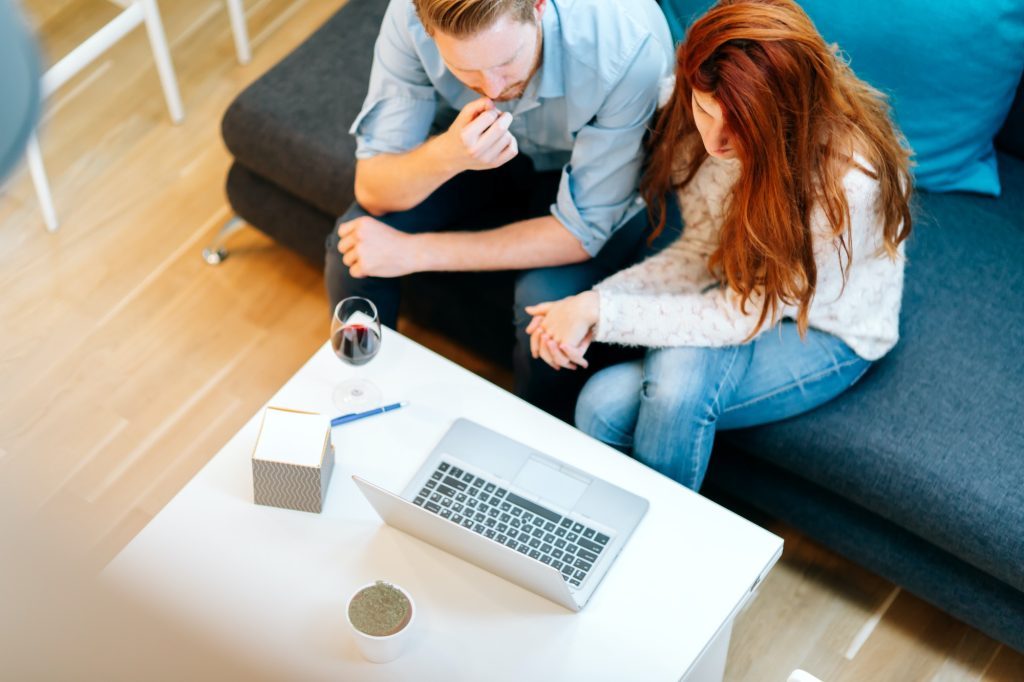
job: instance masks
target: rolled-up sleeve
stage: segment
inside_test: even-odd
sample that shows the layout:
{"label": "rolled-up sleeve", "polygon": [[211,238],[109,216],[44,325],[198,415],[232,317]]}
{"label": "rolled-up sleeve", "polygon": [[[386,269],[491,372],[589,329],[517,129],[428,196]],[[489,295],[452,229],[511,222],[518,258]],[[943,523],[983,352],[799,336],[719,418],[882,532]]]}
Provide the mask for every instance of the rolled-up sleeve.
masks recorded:
{"label": "rolled-up sleeve", "polygon": [[612,233],[644,207],[637,191],[643,159],[643,139],[658,101],[659,82],[669,69],[666,51],[651,37],[640,46],[632,60],[610,92],[594,119],[577,133],[569,164],[564,167],[556,202],[551,208],[552,213],[580,242],[583,247],[592,257],[599,252]]}
{"label": "rolled-up sleeve", "polygon": [[404,153],[423,143],[427,138],[436,108],[436,91],[425,73],[411,38],[407,14],[411,4],[407,2],[391,2],[385,15],[375,47],[368,92],[363,107],[350,128],[350,133],[357,138],[356,159],[364,159],[383,153]]}

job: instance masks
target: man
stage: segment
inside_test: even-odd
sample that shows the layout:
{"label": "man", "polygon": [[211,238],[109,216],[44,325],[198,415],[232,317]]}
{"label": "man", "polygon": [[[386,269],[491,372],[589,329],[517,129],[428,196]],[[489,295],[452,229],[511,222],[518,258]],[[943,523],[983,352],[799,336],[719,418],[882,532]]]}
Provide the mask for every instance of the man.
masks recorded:
{"label": "man", "polygon": [[[532,402],[564,416],[571,413],[573,384],[557,380],[553,369],[531,359],[525,305],[578,293],[635,259],[646,229],[645,210],[637,192],[645,130],[657,104],[659,81],[673,70],[673,48],[666,21],[654,0],[391,0],[378,38],[367,98],[350,131],[357,137],[356,203],[341,219],[328,240],[325,276],[332,307],[345,296],[362,295],[376,302],[383,324],[397,324],[400,276],[423,271],[518,271],[515,298],[517,392]],[[440,104],[458,113],[444,132],[428,138]]]}

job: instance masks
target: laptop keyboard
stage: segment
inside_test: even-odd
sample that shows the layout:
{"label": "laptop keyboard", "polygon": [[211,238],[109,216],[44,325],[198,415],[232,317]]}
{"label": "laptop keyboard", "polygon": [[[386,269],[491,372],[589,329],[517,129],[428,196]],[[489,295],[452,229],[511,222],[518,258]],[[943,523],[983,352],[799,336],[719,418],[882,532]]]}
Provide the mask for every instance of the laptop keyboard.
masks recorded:
{"label": "laptop keyboard", "polygon": [[582,523],[562,515],[524,498],[484,478],[442,461],[412,502],[418,506],[556,569],[571,586],[579,587],[609,542],[609,537]]}

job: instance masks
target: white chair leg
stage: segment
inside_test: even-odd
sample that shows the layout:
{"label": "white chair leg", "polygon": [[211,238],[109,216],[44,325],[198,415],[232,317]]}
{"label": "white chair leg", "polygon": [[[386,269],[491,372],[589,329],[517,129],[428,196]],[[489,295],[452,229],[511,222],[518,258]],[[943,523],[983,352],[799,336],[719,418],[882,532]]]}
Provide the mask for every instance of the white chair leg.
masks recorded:
{"label": "white chair leg", "polygon": [[58,229],[59,225],[50,188],[43,163],[42,156],[37,137],[33,134],[30,139],[27,148],[27,155],[30,173],[35,189],[47,231],[54,232]]}
{"label": "white chair leg", "polygon": [[243,65],[248,64],[251,60],[251,51],[249,41],[245,12],[242,0],[226,0],[228,10],[232,28],[238,61]]}
{"label": "white chair leg", "polygon": [[171,57],[158,8],[154,0],[137,0],[143,7],[144,19],[152,50],[163,89],[167,105],[173,123],[180,123],[185,116]]}

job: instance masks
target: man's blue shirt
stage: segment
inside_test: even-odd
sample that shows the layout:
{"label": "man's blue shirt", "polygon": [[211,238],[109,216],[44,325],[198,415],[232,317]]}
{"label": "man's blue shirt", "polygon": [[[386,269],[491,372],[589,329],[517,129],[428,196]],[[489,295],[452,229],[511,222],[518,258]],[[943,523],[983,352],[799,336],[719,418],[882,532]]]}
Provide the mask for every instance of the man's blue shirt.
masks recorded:
{"label": "man's blue shirt", "polygon": [[[672,41],[664,16],[654,0],[548,0],[542,19],[542,64],[518,100],[497,103],[497,108],[513,113],[511,128],[521,153],[529,155],[538,170],[562,169],[562,177],[552,214],[577,238],[588,253],[595,256],[614,231],[644,208],[637,189],[643,158],[643,138],[657,104],[660,80],[671,73],[674,65]],[[410,151],[427,140],[439,103],[457,111],[481,96],[464,85],[446,68],[436,46],[423,27],[410,0],[391,0],[377,41],[367,98],[350,131],[357,137],[357,158],[364,159],[381,153],[398,154]]]}

